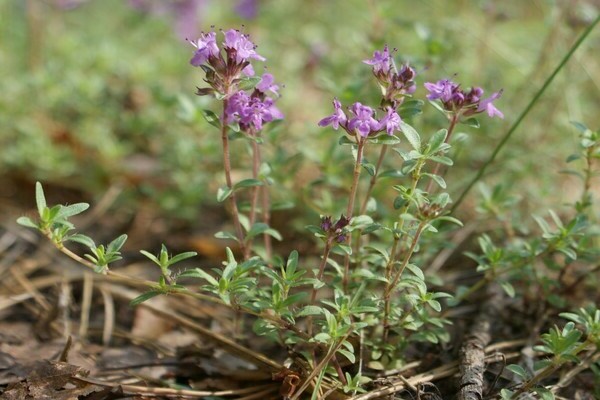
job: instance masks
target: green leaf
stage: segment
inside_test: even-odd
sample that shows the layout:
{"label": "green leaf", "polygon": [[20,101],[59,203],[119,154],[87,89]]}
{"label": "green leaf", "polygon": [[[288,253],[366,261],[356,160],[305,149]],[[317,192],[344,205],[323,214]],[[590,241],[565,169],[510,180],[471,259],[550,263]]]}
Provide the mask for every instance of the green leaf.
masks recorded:
{"label": "green leaf", "polygon": [[281,241],[283,239],[279,232],[271,228],[265,223],[255,223],[247,233],[246,236],[246,240],[247,240],[256,236],[264,233],[269,235]]}
{"label": "green leaf", "polygon": [[529,375],[525,369],[519,365],[515,364],[513,364],[506,366],[506,370],[507,369],[515,374],[525,380],[529,378]]}
{"label": "green leaf", "polygon": [[397,144],[401,142],[399,138],[398,137],[394,135],[390,135],[386,133],[383,133],[379,135],[368,139],[368,142],[372,144],[393,145]]}
{"label": "green leaf", "polygon": [[222,202],[226,200],[233,193],[233,189],[229,187],[225,186],[218,188],[217,195],[217,200],[218,202]]}
{"label": "green leaf", "polygon": [[472,117],[466,120],[462,121],[461,122],[460,120],[461,124],[469,126],[477,129],[480,127],[480,123],[479,122],[476,118]]}
{"label": "green leaf", "polygon": [[369,163],[364,163],[364,161],[361,165],[367,172],[370,176],[374,176],[376,172],[375,166],[373,164]]}
{"label": "green leaf", "polygon": [[263,182],[257,179],[253,179],[251,178],[249,179],[245,179],[235,184],[234,183],[233,189],[236,190],[242,188],[259,186],[263,186]]}
{"label": "green leaf", "polygon": [[338,142],[339,145],[355,145],[356,143],[348,138],[346,135],[342,135],[344,136],[341,136]]}
{"label": "green leaf", "polygon": [[43,217],[44,211],[47,207],[47,205],[45,197],[41,183],[39,181],[37,182],[36,183],[36,193],[35,193],[37,209],[39,214],[42,219]]}
{"label": "green leaf", "polygon": [[447,135],[447,129],[441,129],[434,133],[430,139],[428,145],[429,143],[430,151],[433,153],[437,152],[441,145],[445,142]]}
{"label": "green leaf", "polygon": [[62,218],[67,218],[81,213],[89,208],[89,204],[85,203],[77,203],[67,206],[65,206],[61,207],[58,213],[57,217]]}
{"label": "green leaf", "polygon": [[421,140],[419,134],[412,126],[402,121],[400,123],[401,130],[404,135],[411,145],[415,150],[419,151],[421,147]]}
{"label": "green leaf", "polygon": [[312,305],[308,305],[304,307],[296,314],[297,317],[301,317],[313,315],[318,315],[322,314],[322,308],[317,306]]}
{"label": "green leaf", "polygon": [[182,261],[196,256],[198,252],[185,252],[177,255],[171,258],[168,262],[168,266],[169,266]]}
{"label": "green leaf", "polygon": [[159,266],[161,266],[161,263],[159,259],[154,255],[144,250],[140,250],[141,255],[142,254]]}
{"label": "green leaf", "polygon": [[515,296],[515,290],[511,283],[507,281],[503,281],[505,282],[500,282],[500,284],[503,289],[510,298],[514,298]]}
{"label": "green leaf", "polygon": [[570,121],[571,124],[578,130],[582,133],[586,133],[587,132],[589,128],[587,126],[580,122],[574,121]]}
{"label": "green leaf", "polygon": [[221,125],[219,117],[212,111],[210,110],[204,109],[202,110],[201,111],[202,115],[207,122],[213,126],[219,129],[221,129]]}
{"label": "green leaf", "polygon": [[199,268],[197,268],[193,269],[187,270],[180,274],[179,277],[184,277],[202,279],[206,280],[209,284],[215,287],[219,287],[219,282],[213,277],[209,274],[203,270]]}
{"label": "green leaf", "polygon": [[221,239],[233,240],[237,242],[239,242],[238,238],[233,234],[229,232],[224,231],[220,231],[214,234],[215,237]]}
{"label": "green leaf", "polygon": [[119,251],[123,246],[128,237],[126,234],[123,234],[118,237],[108,244],[107,249],[107,254],[110,253],[114,253]]}
{"label": "green leaf", "polygon": [[404,176],[400,170],[387,170],[383,172],[382,171],[379,175],[378,173],[378,178],[400,178]]}
{"label": "green leaf", "polygon": [[238,88],[241,90],[249,90],[254,89],[257,84],[261,81],[261,77],[246,77],[239,80],[238,84]]}
{"label": "green leaf", "polygon": [[429,177],[439,186],[443,189],[446,189],[447,186],[445,181],[441,176],[432,174],[433,173],[423,173],[424,176],[428,176]]}
{"label": "green leaf", "polygon": [[37,224],[30,218],[25,216],[21,216],[23,217],[19,217],[16,222],[20,225],[31,228],[37,229],[39,228]]}
{"label": "green leaf", "polygon": [[136,306],[152,298],[161,294],[161,292],[160,291],[156,291],[152,290],[154,291],[149,291],[142,294],[131,300],[130,305],[131,306]]}
{"label": "green leaf", "polygon": [[338,351],[336,352],[344,355],[353,365],[356,361],[355,355],[351,352],[347,350],[343,349],[336,350]]}
{"label": "green leaf", "polygon": [[444,156],[437,155],[433,155],[428,157],[429,160],[445,165],[450,166],[454,165],[453,164],[453,160],[448,157]]}
{"label": "green leaf", "polygon": [[85,235],[81,234],[75,234],[70,236],[65,240],[82,244],[87,247],[91,249],[97,248],[96,247],[95,242],[89,237]]}
{"label": "green leaf", "polygon": [[550,390],[543,387],[537,387],[533,389],[531,389],[539,395],[541,400],[555,400],[555,396],[554,395]]}

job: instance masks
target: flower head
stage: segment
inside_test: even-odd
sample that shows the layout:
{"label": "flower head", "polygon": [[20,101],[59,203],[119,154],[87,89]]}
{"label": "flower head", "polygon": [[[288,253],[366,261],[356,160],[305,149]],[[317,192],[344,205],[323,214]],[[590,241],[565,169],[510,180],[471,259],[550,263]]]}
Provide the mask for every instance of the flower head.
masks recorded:
{"label": "flower head", "polygon": [[485,99],[480,101],[476,112],[480,112],[487,111],[488,116],[492,117],[497,116],[500,118],[504,118],[504,114],[493,105],[493,101],[499,98],[502,93],[502,89],[501,91],[494,93],[489,97]]}
{"label": "flower head", "polygon": [[200,38],[196,42],[190,41],[191,44],[197,49],[194,54],[190,62],[193,66],[199,66],[206,63],[210,57],[218,57],[219,53],[219,49],[216,42],[216,33],[213,31],[201,34]]}
{"label": "flower head", "polygon": [[350,224],[350,218],[348,218],[342,214],[338,220],[334,224],[331,216],[321,216],[321,222],[320,227],[326,233],[328,240],[334,239],[338,243],[345,242],[347,238],[345,228]]}
{"label": "flower head", "polygon": [[249,40],[248,36],[235,29],[230,29],[224,33],[225,37],[225,41],[223,42],[223,46],[227,53],[232,55],[236,62],[240,64],[247,61],[252,58],[263,62],[266,59],[255,52],[256,45]]}
{"label": "flower head", "polygon": [[262,75],[260,82],[256,85],[256,89],[263,93],[267,93],[269,91],[276,95],[278,95],[279,86],[274,83],[274,76],[268,73],[266,73]]}
{"label": "flower head", "polygon": [[485,91],[480,87],[473,87],[466,91],[462,89],[459,85],[447,79],[442,79],[435,83],[425,83],[426,88],[430,93],[426,96],[430,100],[440,100],[445,110],[456,115],[468,116],[486,111],[490,117],[498,116],[503,119],[503,114],[493,105],[493,101],[500,97],[502,90],[485,99],[481,99]]}
{"label": "flower head", "polygon": [[375,51],[372,58],[370,59],[363,60],[363,63],[373,66],[373,70],[375,74],[382,73],[387,74],[392,67],[392,59],[387,45],[385,45],[383,51]]}
{"label": "flower head", "polygon": [[356,102],[351,106],[350,111],[356,116],[349,120],[348,125],[348,130],[352,132],[357,132],[360,136],[365,137],[369,136],[371,132],[379,130],[380,123],[373,117],[374,113],[373,109],[360,103],[361,102]]}
{"label": "flower head", "polygon": [[424,84],[425,87],[429,92],[426,99],[432,100],[441,99],[442,102],[447,102],[451,100],[453,94],[459,87],[459,85],[447,79],[442,79],[435,83],[428,82]]}
{"label": "flower head", "polygon": [[330,125],[336,130],[339,128],[340,124],[345,125],[347,118],[343,110],[340,102],[336,99],[333,100],[334,109],[334,113],[331,115],[320,120],[318,124],[319,126],[324,127]]}
{"label": "flower head", "polygon": [[380,120],[380,129],[385,129],[388,135],[393,135],[393,131],[399,130],[401,121],[400,117],[394,109],[388,106],[386,115]]}
{"label": "flower head", "polygon": [[278,119],[282,119],[283,115],[279,109],[274,105],[274,100],[268,97],[263,100],[256,96],[250,96],[244,91],[240,90],[230,97],[226,109],[226,123],[239,122],[242,127],[247,128],[252,128],[258,131],[262,130],[263,124]]}

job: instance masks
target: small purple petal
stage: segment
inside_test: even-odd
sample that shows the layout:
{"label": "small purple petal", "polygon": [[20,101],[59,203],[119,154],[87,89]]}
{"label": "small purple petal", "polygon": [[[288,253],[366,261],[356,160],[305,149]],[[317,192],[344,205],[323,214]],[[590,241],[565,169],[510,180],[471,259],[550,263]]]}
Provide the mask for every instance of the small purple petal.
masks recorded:
{"label": "small purple petal", "polygon": [[219,49],[216,42],[216,32],[207,32],[209,33],[202,34],[196,42],[190,41],[191,44],[197,49],[194,54],[190,62],[193,66],[199,66],[203,64],[207,61],[210,56],[218,56],[219,52]]}
{"label": "small purple petal", "polygon": [[435,83],[428,82],[424,84],[425,88],[430,92],[427,96],[428,100],[433,100],[440,99],[444,102],[450,101],[452,97],[453,93],[458,87],[458,85],[451,81],[447,79],[442,79]]}
{"label": "small purple petal", "polygon": [[401,119],[394,109],[388,107],[387,113],[380,122],[380,129],[385,129],[388,135],[393,135],[393,132],[399,130],[401,121]]}
{"label": "small purple petal", "polygon": [[502,89],[501,91],[494,93],[488,98],[481,100],[477,109],[477,112],[481,112],[486,111],[488,116],[492,117],[497,116],[500,118],[504,118],[504,114],[493,105],[493,101],[499,98],[502,93]]}
{"label": "small purple petal", "polygon": [[322,127],[329,126],[327,125],[332,125],[333,129],[336,130],[338,129],[340,124],[346,124],[347,118],[343,110],[340,102],[336,99],[333,100],[334,109],[334,113],[330,116],[326,117],[319,121],[318,125]]}
{"label": "small purple petal", "polygon": [[383,51],[375,51],[372,58],[370,59],[363,60],[363,63],[374,66],[372,67],[375,73],[383,71],[384,72],[388,72],[391,67],[391,58],[389,50],[387,45],[385,45]]}
{"label": "small purple petal", "polygon": [[261,80],[256,86],[256,89],[263,93],[267,93],[267,91],[271,91],[273,94],[278,95],[279,86],[274,83],[274,76],[268,73],[266,73],[262,75]]}

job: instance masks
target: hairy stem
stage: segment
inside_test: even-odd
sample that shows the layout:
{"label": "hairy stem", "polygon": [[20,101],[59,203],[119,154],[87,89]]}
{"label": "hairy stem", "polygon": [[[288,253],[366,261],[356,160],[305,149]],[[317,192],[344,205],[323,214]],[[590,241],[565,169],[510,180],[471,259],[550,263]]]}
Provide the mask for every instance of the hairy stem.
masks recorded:
{"label": "hairy stem", "polygon": [[[356,195],[360,176],[364,149],[366,141],[364,137],[357,137],[357,154],[353,174],[353,178],[346,214],[347,218],[351,221],[353,214]],[[350,269],[350,257],[347,253],[344,259],[344,274],[342,284],[344,293],[347,293],[349,281]],[[348,235],[346,244],[351,247],[352,235]]]}
{"label": "hairy stem", "polygon": [[[257,207],[259,198],[260,190],[260,186],[254,186],[251,190],[251,195],[249,217],[249,223],[251,228],[256,222]],[[252,140],[252,179],[258,179],[259,172],[259,168],[261,160],[260,151],[259,146],[256,140]],[[252,239],[247,244],[245,258],[248,259],[251,253],[252,243]],[[253,132],[250,132],[250,135],[253,135]]]}
{"label": "hairy stem", "polygon": [[[226,116],[225,111],[228,105],[228,99],[223,99],[223,111],[221,121],[221,135],[223,150],[223,160],[226,183],[227,186],[232,189],[233,185],[231,175],[231,165],[229,143],[227,132],[228,130],[226,122]],[[241,223],[240,224],[239,212],[236,199],[235,192],[232,192],[228,199],[232,215],[237,238],[239,239],[240,248],[246,260],[248,256],[244,239],[244,235]]]}

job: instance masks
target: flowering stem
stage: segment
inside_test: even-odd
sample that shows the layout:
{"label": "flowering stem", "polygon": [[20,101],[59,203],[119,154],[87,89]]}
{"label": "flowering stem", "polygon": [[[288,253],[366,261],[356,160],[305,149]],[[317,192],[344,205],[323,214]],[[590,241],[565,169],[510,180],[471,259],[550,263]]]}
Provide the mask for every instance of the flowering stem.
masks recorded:
{"label": "flowering stem", "polygon": [[[388,275],[388,271],[386,271],[386,277],[389,283],[386,287],[384,294],[384,300],[383,341],[386,342],[389,334],[389,324],[388,322],[391,305],[391,294],[397,285],[403,272],[411,259],[417,244],[419,242],[420,236],[426,224],[426,221],[421,221],[418,226],[408,251],[399,269],[390,282],[391,274],[391,266],[389,269],[389,277]],[[396,251],[395,247],[397,246],[398,240],[394,239],[394,247],[392,251],[391,259],[394,259],[393,255]],[[391,265],[393,265],[392,261]]]}
{"label": "flowering stem", "polygon": [[[321,281],[323,277],[325,268],[329,255],[331,248],[331,239],[328,239],[325,246],[317,277],[318,280]],[[310,301],[309,305],[314,305],[316,298],[317,288],[313,287],[311,294]],[[312,320],[312,316],[309,315],[307,325],[308,326],[307,331],[308,335],[312,335],[312,327],[313,329]]]}
{"label": "flowering stem", "polygon": [[[351,220],[353,215],[354,206],[359,180],[364,149],[366,141],[365,138],[359,136],[357,139],[357,154],[354,167],[353,178],[346,214],[348,220]],[[344,260],[344,274],[342,283],[344,292],[347,293],[350,271],[350,257],[347,253]],[[347,242],[347,246],[351,246],[352,235],[348,235]]]}
{"label": "flowering stem", "polygon": [[[447,135],[444,143],[448,143],[450,140],[452,134],[455,127],[458,122],[460,116],[457,114],[453,114],[453,116],[451,117]],[[443,164],[437,163],[432,173],[434,175],[438,175]],[[431,178],[427,186],[426,191],[427,193],[431,193],[431,191],[433,187],[434,182],[433,178]]]}
{"label": "flowering stem", "polygon": [[381,148],[379,158],[376,165],[374,175],[371,177],[369,185],[366,192],[365,197],[360,209],[359,215],[364,215],[366,210],[369,198],[376,183],[378,178],[378,174],[380,170],[382,164],[388,147],[388,145],[383,145]]}
{"label": "flowering stem", "polygon": [[[270,212],[270,197],[268,188],[267,184],[261,187],[262,201],[262,218],[264,223],[270,226],[270,221],[271,217]],[[268,233],[263,235],[265,247],[266,258],[268,262],[271,260],[272,254],[272,238]]]}
{"label": "flowering stem", "polygon": [[[252,227],[256,221],[256,210],[259,198],[260,191],[260,187],[254,186],[252,188],[250,205],[249,220],[250,227]],[[260,158],[260,151],[258,143],[254,140],[252,140],[252,151],[253,155],[252,170],[252,179],[258,179],[259,172]],[[252,244],[252,240],[247,244],[245,257],[246,259],[250,256]],[[252,131],[249,135],[253,135]],[[256,137],[252,138],[256,139]]]}
{"label": "flowering stem", "polygon": [[[228,105],[228,99],[223,99],[223,108],[221,132],[221,136],[223,148],[223,161],[227,188],[233,189],[233,185],[231,175],[231,166],[229,144],[229,140],[227,134],[228,129],[227,128],[225,111]],[[246,245],[244,241],[244,235],[239,216],[239,212],[235,195],[235,192],[232,192],[228,199],[229,201],[235,229],[242,253],[246,259],[248,255],[246,248]]]}

